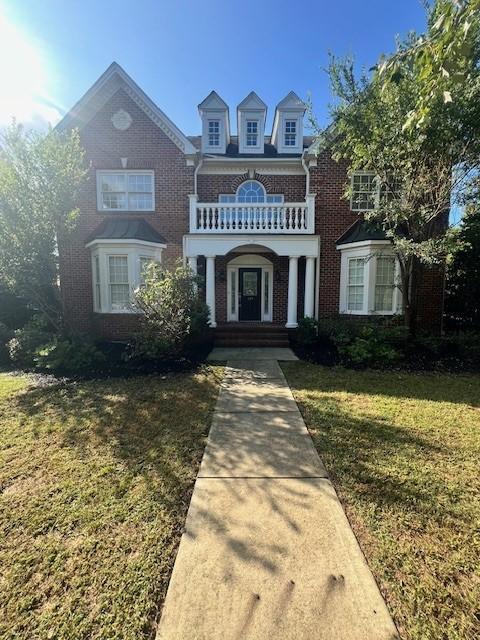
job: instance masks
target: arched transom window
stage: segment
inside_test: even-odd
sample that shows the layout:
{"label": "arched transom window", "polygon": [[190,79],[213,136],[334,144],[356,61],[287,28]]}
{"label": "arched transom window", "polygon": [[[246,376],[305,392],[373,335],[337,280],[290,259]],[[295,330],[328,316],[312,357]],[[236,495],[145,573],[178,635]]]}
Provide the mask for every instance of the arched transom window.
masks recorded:
{"label": "arched transom window", "polygon": [[283,203],[283,195],[267,194],[263,185],[259,182],[255,180],[249,180],[242,183],[238,188],[236,194],[221,194],[219,197],[219,202],[226,203],[243,203],[247,204],[254,203]]}

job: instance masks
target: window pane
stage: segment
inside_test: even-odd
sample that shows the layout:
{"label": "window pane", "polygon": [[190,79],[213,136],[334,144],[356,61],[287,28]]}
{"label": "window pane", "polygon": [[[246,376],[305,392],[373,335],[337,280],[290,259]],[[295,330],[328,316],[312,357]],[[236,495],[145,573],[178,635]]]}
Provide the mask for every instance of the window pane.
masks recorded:
{"label": "window pane", "polygon": [[269,313],[269,289],[270,285],[269,280],[269,272],[265,270],[264,275],[264,313],[267,314]]}
{"label": "window pane", "polygon": [[243,272],[243,296],[257,296],[258,291],[257,287],[258,281],[257,272]]}
{"label": "window pane", "polygon": [[132,193],[134,194],[129,194],[129,210],[151,210],[153,207],[153,198],[151,194],[142,193],[138,194]]}
{"label": "window pane", "polygon": [[377,188],[376,177],[372,174],[354,174],[352,178],[352,186],[351,209],[355,211],[365,211],[374,209],[375,205],[375,197]]}
{"label": "window pane", "polygon": [[126,193],[107,193],[103,192],[102,195],[102,202],[103,208],[108,209],[126,209]]}
{"label": "window pane", "polygon": [[237,201],[244,203],[258,203],[265,202],[265,190],[261,184],[257,182],[251,181],[247,181],[240,186],[237,192]]}
{"label": "window pane", "polygon": [[231,275],[231,313],[233,316],[236,312],[236,272],[232,270]]}
{"label": "window pane", "polygon": [[103,192],[120,191],[126,191],[125,180],[125,174],[117,173],[111,174],[101,174],[101,188]]}
{"label": "window pane", "polygon": [[128,260],[127,256],[109,256],[109,282],[112,284],[128,284]]}
{"label": "window pane", "polygon": [[111,298],[111,305],[113,310],[126,309],[129,307],[129,285],[110,284]]}
{"label": "window pane", "polygon": [[145,192],[152,193],[153,190],[152,185],[152,174],[129,174],[128,179],[128,190],[131,192]]}
{"label": "window pane", "polygon": [[347,309],[353,311],[360,311],[363,309],[364,289],[364,276],[365,258],[353,258],[348,261],[348,273],[347,296]]}
{"label": "window pane", "polygon": [[94,260],[94,269],[95,291],[95,305],[96,309],[101,309],[101,298],[100,275],[100,269],[99,256],[97,255]]}
{"label": "window pane", "polygon": [[393,306],[394,280],[395,276],[395,258],[391,257],[378,257],[376,261],[376,279],[375,294],[374,309],[377,311],[393,311]]}

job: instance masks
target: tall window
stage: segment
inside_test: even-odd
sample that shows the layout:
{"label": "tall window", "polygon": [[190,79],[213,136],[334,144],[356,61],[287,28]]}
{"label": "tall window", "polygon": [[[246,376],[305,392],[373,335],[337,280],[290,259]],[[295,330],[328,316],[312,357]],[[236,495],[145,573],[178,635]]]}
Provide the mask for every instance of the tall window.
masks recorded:
{"label": "tall window", "polygon": [[108,277],[111,309],[116,311],[121,310],[125,310],[129,308],[130,300],[130,288],[128,274],[128,256],[109,256],[108,267]]}
{"label": "tall window", "polygon": [[241,184],[237,190],[237,194],[221,194],[219,197],[219,202],[224,203],[283,203],[283,196],[278,194],[267,194],[262,184],[256,181],[250,180]]}
{"label": "tall window", "polygon": [[212,147],[216,147],[220,146],[220,120],[208,120],[208,146]]}
{"label": "tall window", "polygon": [[376,260],[376,273],[375,290],[374,307],[375,311],[384,312],[392,312],[393,306],[395,283],[395,258],[392,256],[379,256]]}
{"label": "tall window", "polygon": [[94,294],[94,309],[99,310],[101,309],[101,288],[100,265],[100,260],[99,255],[95,255],[94,260],[94,283],[95,287]]}
{"label": "tall window", "polygon": [[351,210],[359,212],[364,211],[369,211],[375,208],[377,200],[377,180],[374,173],[366,172],[359,172],[352,175],[351,186]]}
{"label": "tall window", "polygon": [[97,174],[97,204],[99,210],[122,211],[122,210],[133,211],[150,211],[154,210],[154,177],[153,172],[121,171],[99,171]]}
{"label": "tall window", "polygon": [[258,147],[258,120],[246,120],[246,147]]}
{"label": "tall window", "polygon": [[285,146],[292,146],[292,147],[296,146],[297,122],[296,120],[286,120],[285,125],[285,137],[284,142]]}
{"label": "tall window", "polygon": [[365,262],[365,258],[350,258],[348,262],[347,300],[347,309],[350,311],[360,311],[363,309],[364,295],[364,282]]}

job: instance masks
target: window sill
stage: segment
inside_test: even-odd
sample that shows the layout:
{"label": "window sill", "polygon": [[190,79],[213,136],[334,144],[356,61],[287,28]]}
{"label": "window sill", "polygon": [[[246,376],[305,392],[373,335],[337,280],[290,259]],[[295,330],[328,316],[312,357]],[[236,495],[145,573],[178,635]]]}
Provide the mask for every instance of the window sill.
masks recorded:
{"label": "window sill", "polygon": [[146,210],[132,210],[110,209],[97,209],[97,214],[109,214],[130,215],[134,215],[151,214],[156,212],[156,209]]}

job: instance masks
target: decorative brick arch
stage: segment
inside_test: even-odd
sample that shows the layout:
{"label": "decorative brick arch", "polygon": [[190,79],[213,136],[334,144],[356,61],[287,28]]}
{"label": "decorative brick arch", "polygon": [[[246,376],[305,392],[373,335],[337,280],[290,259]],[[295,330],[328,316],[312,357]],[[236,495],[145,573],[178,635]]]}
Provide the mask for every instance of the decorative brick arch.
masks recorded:
{"label": "decorative brick arch", "polygon": [[236,193],[237,190],[242,183],[251,180],[255,180],[263,185],[267,193],[272,193],[272,188],[270,183],[268,177],[260,174],[255,171],[252,177],[248,172],[244,174],[235,177],[231,185],[232,193]]}

